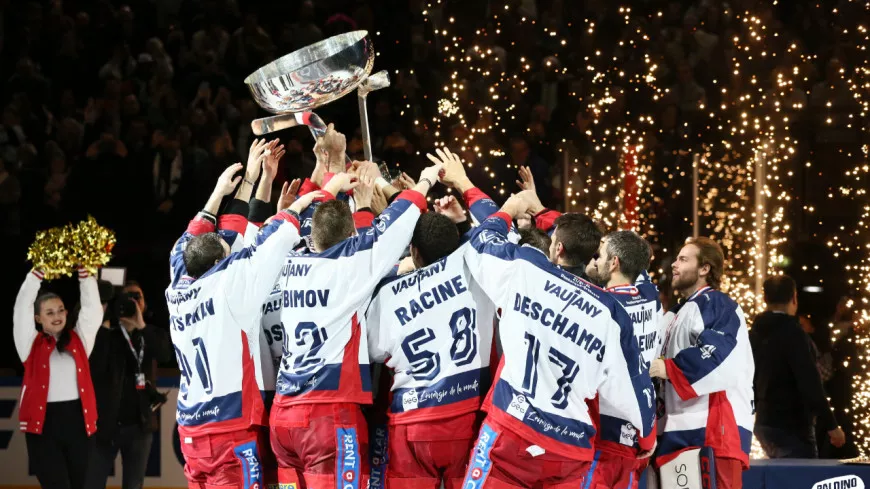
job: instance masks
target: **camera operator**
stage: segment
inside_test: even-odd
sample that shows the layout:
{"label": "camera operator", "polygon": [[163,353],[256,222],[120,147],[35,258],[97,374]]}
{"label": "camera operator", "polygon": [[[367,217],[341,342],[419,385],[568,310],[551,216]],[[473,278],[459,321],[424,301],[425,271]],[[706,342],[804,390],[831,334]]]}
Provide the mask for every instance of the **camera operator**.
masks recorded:
{"label": "camera operator", "polygon": [[151,316],[143,291],[139,283],[130,279],[124,285],[123,292],[139,306],[142,316],[146,323],[146,329],[154,334],[155,341],[153,354],[156,358],[158,363],[158,367],[176,367],[176,363],[170,337],[167,330],[152,326],[150,322]]}
{"label": "camera operator", "polygon": [[158,428],[156,411],[167,399],[156,388],[157,358],[162,335],[160,330],[145,323],[139,303],[130,293],[121,293],[109,302],[102,327],[97,336],[90,362],[97,403],[98,417],[96,443],[90,454],[85,489],[104,489],[119,450],[122,457],[123,474],[121,488],[126,489],[142,489],[147,461],[154,433]]}

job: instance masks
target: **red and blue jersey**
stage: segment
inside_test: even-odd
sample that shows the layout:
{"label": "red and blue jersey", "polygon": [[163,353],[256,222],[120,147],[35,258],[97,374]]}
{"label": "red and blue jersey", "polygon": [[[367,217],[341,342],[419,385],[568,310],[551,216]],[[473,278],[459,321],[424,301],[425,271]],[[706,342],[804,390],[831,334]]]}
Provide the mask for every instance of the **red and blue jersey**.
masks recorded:
{"label": "red and blue jersey", "polygon": [[491,377],[489,365],[492,346],[494,306],[479,286],[471,277],[464,263],[464,246],[455,252],[428,266],[403,275],[387,278],[378,286],[366,315],[369,349],[372,361],[384,363],[394,372],[388,413],[391,424],[403,424],[450,418],[479,410],[482,395],[488,390]]}
{"label": "red and blue jersey", "polygon": [[372,390],[364,312],[378,283],[391,271],[410,242],[417,220],[426,207],[425,197],[414,191],[405,191],[361,234],[355,235],[320,253],[290,254],[278,269],[279,300],[281,309],[280,322],[283,328],[283,354],[277,375],[275,405],[286,406],[301,404],[338,402],[368,404],[372,403]]}
{"label": "red and blue jersey", "polygon": [[754,419],[754,404],[753,389],[754,363],[744,315],[740,306],[723,292],[704,286],[665,315],[662,348],[668,379],[659,395],[664,403],[664,414],[659,423],[659,454],[663,457],[687,447],[712,446],[716,456],[740,460],[745,467],[749,466],[749,455]]}

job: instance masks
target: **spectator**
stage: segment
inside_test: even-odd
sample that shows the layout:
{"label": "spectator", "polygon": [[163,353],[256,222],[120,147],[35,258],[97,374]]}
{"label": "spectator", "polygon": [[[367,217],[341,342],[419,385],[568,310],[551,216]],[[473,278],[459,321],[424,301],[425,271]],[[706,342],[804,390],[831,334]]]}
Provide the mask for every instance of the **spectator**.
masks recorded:
{"label": "spectator", "polygon": [[98,333],[90,362],[97,405],[98,425],[95,443],[89,454],[85,489],[103,489],[119,452],[122,458],[122,489],[142,489],[147,461],[154,433],[159,427],[155,411],[167,400],[156,388],[156,373],[161,333],[153,326],[146,326],[139,303],[145,304],[138,285],[129,285],[125,290],[138,290],[138,295],[131,293],[121,294],[109,303],[103,325]]}
{"label": "spectator", "polygon": [[756,317],[753,327],[750,332],[750,340],[756,365],[754,385],[757,414],[754,432],[769,458],[818,458],[815,436],[815,419],[819,419],[827,431],[832,445],[839,447],[845,443],[845,434],[839,426],[828,402],[818,370],[809,337],[804,333],[796,316],[797,308],[797,290],[794,280],[787,276],[775,276],[764,281],[764,298],[769,310]]}

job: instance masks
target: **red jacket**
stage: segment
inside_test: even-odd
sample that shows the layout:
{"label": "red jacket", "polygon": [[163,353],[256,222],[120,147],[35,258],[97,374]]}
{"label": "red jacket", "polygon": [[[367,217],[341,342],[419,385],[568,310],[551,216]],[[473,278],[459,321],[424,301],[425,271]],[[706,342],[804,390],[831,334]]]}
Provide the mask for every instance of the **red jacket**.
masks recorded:
{"label": "red jacket", "polygon": [[[56,340],[51,336],[44,334],[39,334],[35,338],[28,357],[24,364],[25,369],[22,387],[21,402],[19,411],[20,429],[25,432],[37,434],[41,434],[44,426],[45,410],[47,402],[50,367],[49,358],[56,345]],[[70,340],[66,349],[74,358],[77,369],[77,380],[80,391],[79,393],[82,404],[86,431],[89,436],[96,432],[97,413],[95,396],[90,373],[88,357],[84,345],[75,331],[70,331]]]}

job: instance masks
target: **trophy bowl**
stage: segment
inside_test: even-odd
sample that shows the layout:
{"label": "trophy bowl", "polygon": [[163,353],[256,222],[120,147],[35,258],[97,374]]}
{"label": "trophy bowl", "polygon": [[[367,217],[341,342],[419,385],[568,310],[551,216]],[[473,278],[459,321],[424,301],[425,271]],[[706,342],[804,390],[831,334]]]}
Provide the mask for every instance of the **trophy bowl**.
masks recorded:
{"label": "trophy bowl", "polygon": [[284,56],[262,67],[248,76],[245,81],[255,101],[264,109],[274,114],[294,113],[312,110],[338,99],[351,92],[368,77],[373,67],[375,53],[367,31],[359,30],[328,38]]}

